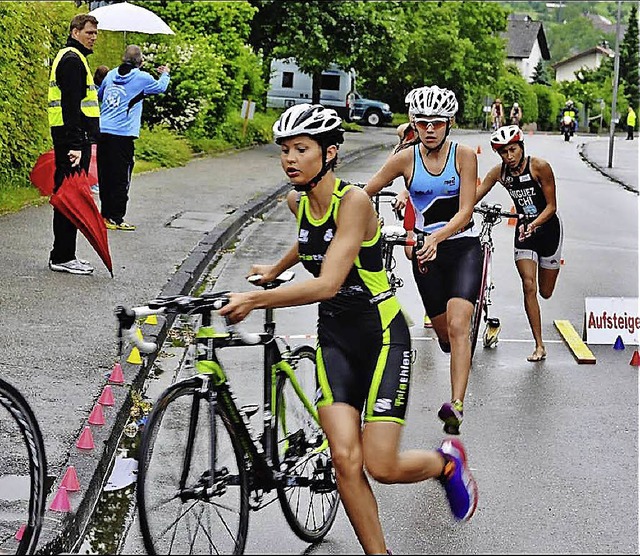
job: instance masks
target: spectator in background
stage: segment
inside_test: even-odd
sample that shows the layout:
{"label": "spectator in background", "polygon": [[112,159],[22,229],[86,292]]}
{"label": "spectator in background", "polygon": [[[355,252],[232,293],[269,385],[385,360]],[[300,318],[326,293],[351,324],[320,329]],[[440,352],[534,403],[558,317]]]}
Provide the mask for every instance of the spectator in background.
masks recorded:
{"label": "spectator in background", "polygon": [[157,80],[147,72],[140,69],[143,64],[143,57],[140,47],[136,45],[129,45],[126,49],[120,66],[108,72],[98,91],[98,97],[101,102],[100,117],[100,135],[97,147],[98,178],[100,185],[101,212],[107,229],[114,230],[134,231],[136,227],[124,221],[127,206],[130,182],[134,164],[134,141],[139,137],[142,113],[142,103],[145,96],[163,93],[167,90],[169,82],[169,66],[159,66],[157,70],[160,76]]}
{"label": "spectator in background", "polygon": [[109,70],[108,66],[104,65],[100,65],[95,70],[93,78],[95,86],[99,88],[107,74]]}
{"label": "spectator in background", "polygon": [[[58,52],[52,64],[49,78],[48,101],[48,118],[55,156],[54,191],[58,190],[65,178],[81,170],[88,172],[91,156],[91,144],[98,132],[99,124],[99,105],[92,74],[89,68],[87,58],[93,51],[93,47],[98,35],[98,20],[89,14],[77,14],[70,23],[69,34],[65,47]],[[49,267],[52,271],[83,275],[91,274],[95,269],[87,262],[76,258],[77,226],[54,207],[53,214],[53,247],[49,256]]]}
{"label": "spectator in background", "polygon": [[636,114],[633,108],[629,105],[626,119],[627,133],[626,140],[634,140],[634,130],[636,123]]}
{"label": "spectator in background", "polygon": [[514,102],[511,109],[510,114],[510,121],[511,125],[515,125],[520,127],[521,122],[522,118],[522,110],[518,102]]}
{"label": "spectator in background", "polygon": [[493,103],[491,108],[492,129],[495,130],[504,125],[504,117],[505,119],[504,110],[504,106],[503,106],[500,98],[496,98]]}
{"label": "spectator in background", "polygon": [[[101,65],[96,68],[93,78],[94,82],[96,88],[99,88],[101,84],[109,70],[108,66],[104,65]],[[91,192],[95,194],[99,194],[99,183],[98,182],[91,184]]]}

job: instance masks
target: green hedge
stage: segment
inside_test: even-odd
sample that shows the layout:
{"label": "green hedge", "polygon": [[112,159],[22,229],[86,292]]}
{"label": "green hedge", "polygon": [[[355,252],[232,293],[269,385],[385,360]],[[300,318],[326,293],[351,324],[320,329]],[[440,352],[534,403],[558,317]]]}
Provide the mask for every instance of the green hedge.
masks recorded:
{"label": "green hedge", "polygon": [[50,137],[46,111],[49,65],[53,55],[66,39],[69,23],[76,10],[73,2],[0,2],[0,104],[0,151],[3,155],[0,159],[0,188],[15,187],[30,187],[28,175],[39,155],[52,147]]}

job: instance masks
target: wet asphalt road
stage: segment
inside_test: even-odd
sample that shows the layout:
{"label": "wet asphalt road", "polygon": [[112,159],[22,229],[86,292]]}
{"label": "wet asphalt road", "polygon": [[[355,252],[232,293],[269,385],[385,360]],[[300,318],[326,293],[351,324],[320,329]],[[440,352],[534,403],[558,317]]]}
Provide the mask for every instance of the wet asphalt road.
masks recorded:
{"label": "wet asphalt road", "polygon": [[[638,197],[589,167],[579,156],[578,142],[564,143],[560,136],[527,136],[527,151],[551,162],[558,186],[558,206],[565,225],[564,264],[554,296],[541,304],[547,360],[533,365],[524,359],[534,349],[522,304],[519,280],[512,259],[512,228],[504,223],[495,228],[494,313],[502,319],[501,341],[494,350],[477,350],[469,385],[462,434],[480,491],[479,509],[470,523],[461,526],[452,522],[442,489],[435,481],[414,485],[374,485],[388,544],[395,554],[561,553],[637,554],[638,550],[638,368],[628,365],[634,346],[618,352],[610,346],[590,346],[597,359],[597,365],[578,365],[553,326],[554,319],[568,319],[581,334],[585,296],[638,296]],[[421,328],[422,309],[406,262],[398,252],[398,272],[406,281],[398,295],[416,324],[411,330],[417,354],[403,448],[435,447],[444,436],[435,412],[449,394],[448,357],[440,352],[432,331]],[[234,250],[210,270],[207,282],[212,289],[250,289],[242,279],[251,264],[274,261],[289,245],[296,229],[292,216],[281,203],[263,222],[244,231]],[[353,554],[362,552],[342,510],[326,541],[312,548],[291,534],[277,503],[251,516],[247,553]],[[261,396],[258,362],[252,357],[235,352],[225,360],[240,403],[257,402]],[[279,309],[278,328],[293,344],[313,342],[315,308]],[[383,151],[343,168],[339,176],[351,181],[365,181],[387,156]],[[463,134],[459,141],[482,148],[479,159],[481,177],[498,158],[486,147],[486,134]],[[142,551],[135,518],[122,545],[122,554]],[[511,205],[505,191],[496,188],[486,200]],[[251,314],[245,325],[248,330],[260,329],[261,314]],[[305,271],[299,267],[296,280],[305,280]]]}

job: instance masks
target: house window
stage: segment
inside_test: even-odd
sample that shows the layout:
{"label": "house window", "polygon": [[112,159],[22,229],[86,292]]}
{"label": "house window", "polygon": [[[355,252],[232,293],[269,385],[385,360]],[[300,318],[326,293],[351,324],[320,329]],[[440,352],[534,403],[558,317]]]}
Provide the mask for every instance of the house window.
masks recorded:
{"label": "house window", "polygon": [[338,91],[340,90],[340,75],[322,74],[321,79],[321,83],[320,88],[325,90]]}
{"label": "house window", "polygon": [[292,72],[284,71],[282,74],[282,88],[293,88],[293,81],[294,73]]}

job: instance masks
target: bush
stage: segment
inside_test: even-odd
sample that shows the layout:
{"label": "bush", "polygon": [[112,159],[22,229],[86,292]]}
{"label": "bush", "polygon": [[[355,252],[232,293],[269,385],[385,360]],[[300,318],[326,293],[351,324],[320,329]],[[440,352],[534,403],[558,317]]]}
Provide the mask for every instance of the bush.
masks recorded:
{"label": "bush", "polygon": [[519,73],[517,75],[511,71],[506,71],[498,80],[496,86],[497,92],[495,96],[499,96],[505,109],[505,121],[509,124],[509,114],[511,107],[514,102],[518,102],[522,109],[523,115],[521,125],[528,123],[537,122],[539,115],[537,98],[532,85],[527,82]]}
{"label": "bush", "polygon": [[181,166],[187,163],[192,157],[191,149],[186,139],[161,126],[156,126],[152,132],[143,126],[140,136],[136,141],[135,149],[136,157],[141,160],[149,162],[161,167],[172,167]]}
{"label": "bush", "polygon": [[537,121],[538,129],[548,131],[557,129],[557,117],[560,110],[564,103],[563,95],[555,90],[551,87],[540,84],[534,84],[532,87],[536,95],[538,102],[538,111],[539,115]]}

